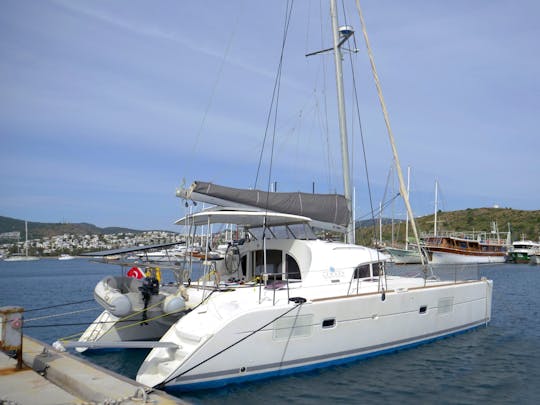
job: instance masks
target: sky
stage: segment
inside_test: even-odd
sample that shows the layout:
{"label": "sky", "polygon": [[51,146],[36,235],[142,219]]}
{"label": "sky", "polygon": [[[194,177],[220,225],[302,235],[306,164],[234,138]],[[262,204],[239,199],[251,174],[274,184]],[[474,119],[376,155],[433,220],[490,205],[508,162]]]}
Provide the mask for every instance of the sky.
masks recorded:
{"label": "sky", "polygon": [[[286,26],[287,1],[159,1],[5,0],[0,5],[0,215],[39,222],[86,222],[101,226],[178,230],[173,222],[185,214],[184,202],[175,197],[175,190],[198,179],[232,187],[268,189],[273,182],[279,191],[343,193],[333,54],[305,55],[332,46],[327,1],[296,0]],[[540,102],[540,3],[535,0],[426,1],[362,0],[361,5],[403,171],[411,167],[410,194],[415,216],[433,213],[435,180],[439,183],[439,208],[445,211],[496,206],[527,210],[540,210],[539,152]],[[357,218],[371,218],[370,209],[389,202],[397,192],[397,180],[391,181],[392,156],[354,1],[339,4],[340,24],[351,24],[356,32],[343,58],[351,166]],[[388,204],[383,215],[405,218],[402,203]],[[280,84],[272,103],[277,74]]]}

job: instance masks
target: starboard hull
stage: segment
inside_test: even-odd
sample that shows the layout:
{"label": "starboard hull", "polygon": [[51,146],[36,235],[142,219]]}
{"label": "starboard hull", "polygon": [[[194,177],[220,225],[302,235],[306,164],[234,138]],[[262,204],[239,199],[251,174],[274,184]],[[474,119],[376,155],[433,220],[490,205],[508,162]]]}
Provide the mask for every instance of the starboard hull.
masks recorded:
{"label": "starboard hull", "polygon": [[[152,386],[166,385],[174,389],[185,390],[216,387],[238,382],[261,379],[335,365],[411,347],[465,331],[485,324],[490,320],[492,283],[488,281],[473,282],[433,286],[433,288],[407,289],[387,293],[383,301],[380,293],[309,301],[296,307],[289,305],[275,306],[238,315],[227,321],[218,322],[220,314],[212,313],[210,306],[200,313],[192,312],[182,319],[166,333],[162,340],[177,343],[183,348],[177,351],[165,349],[153,349],[136,376],[139,382]],[[195,325],[219,324],[215,330],[200,331]]]}

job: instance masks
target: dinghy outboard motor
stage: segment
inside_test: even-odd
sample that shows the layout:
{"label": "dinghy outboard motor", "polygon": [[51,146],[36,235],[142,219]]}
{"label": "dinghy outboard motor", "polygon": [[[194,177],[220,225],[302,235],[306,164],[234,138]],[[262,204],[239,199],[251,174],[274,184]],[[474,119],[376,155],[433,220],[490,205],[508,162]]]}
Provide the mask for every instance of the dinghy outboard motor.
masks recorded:
{"label": "dinghy outboard motor", "polygon": [[143,297],[144,307],[142,318],[143,318],[143,325],[149,324],[146,322],[147,318],[147,308],[150,301],[152,295],[159,295],[159,281],[154,277],[147,277],[143,279],[142,285],[139,289]]}

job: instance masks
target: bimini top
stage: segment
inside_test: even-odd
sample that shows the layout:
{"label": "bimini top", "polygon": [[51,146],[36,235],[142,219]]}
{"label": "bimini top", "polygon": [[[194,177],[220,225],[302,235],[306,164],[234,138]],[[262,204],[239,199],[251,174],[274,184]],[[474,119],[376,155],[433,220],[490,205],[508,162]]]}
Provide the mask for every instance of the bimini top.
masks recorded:
{"label": "bimini top", "polygon": [[266,223],[267,226],[278,226],[305,223],[310,222],[310,218],[296,215],[270,212],[256,210],[240,210],[233,208],[215,208],[189,215],[176,221],[175,224],[180,225],[193,225],[200,226],[210,224],[233,224],[249,228],[262,226]]}
{"label": "bimini top", "polygon": [[313,225],[321,228],[342,231],[348,224],[350,220],[350,215],[345,197],[338,194],[313,194],[297,192],[267,192],[259,190],[247,190],[221,186],[206,182],[195,181],[190,187],[177,190],[176,195],[181,198],[212,204],[224,207],[232,207],[263,210],[267,212],[272,212],[309,217]]}

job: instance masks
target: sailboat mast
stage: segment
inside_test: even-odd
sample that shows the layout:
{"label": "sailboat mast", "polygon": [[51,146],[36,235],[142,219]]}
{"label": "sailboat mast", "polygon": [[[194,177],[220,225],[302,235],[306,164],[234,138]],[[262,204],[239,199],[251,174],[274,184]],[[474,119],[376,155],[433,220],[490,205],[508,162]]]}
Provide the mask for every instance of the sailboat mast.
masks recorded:
{"label": "sailboat mast", "polygon": [[28,228],[27,221],[25,221],[25,255],[28,256]]}
{"label": "sailboat mast", "polygon": [[[408,250],[409,227],[409,212],[407,211],[406,217],[406,221],[405,240],[405,249]],[[408,166],[407,169],[407,193],[409,196],[410,190],[410,166]]]}
{"label": "sailboat mast", "polygon": [[434,220],[434,236],[437,236],[437,221],[438,203],[438,182],[436,179],[435,184],[435,201]]}
{"label": "sailboat mast", "polygon": [[[336,1],[332,0],[330,2],[333,37],[333,44],[336,75],[336,80],[338,103],[339,124],[341,144],[342,164],[344,187],[344,195],[346,199],[349,212],[352,216],[352,206],[350,176],[347,129],[346,120],[344,93],[342,66],[342,54],[340,48],[340,34],[338,24]],[[350,243],[354,242],[354,218],[351,217],[347,228],[346,241]]]}

